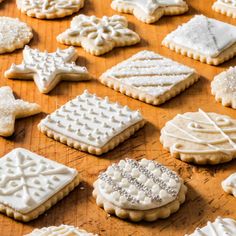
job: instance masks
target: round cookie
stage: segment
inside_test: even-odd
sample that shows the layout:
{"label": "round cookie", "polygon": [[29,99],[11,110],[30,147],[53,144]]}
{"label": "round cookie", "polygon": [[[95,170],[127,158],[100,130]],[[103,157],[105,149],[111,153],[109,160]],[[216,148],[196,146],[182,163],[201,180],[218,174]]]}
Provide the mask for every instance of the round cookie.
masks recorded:
{"label": "round cookie", "polygon": [[236,157],[236,120],[233,119],[227,116],[214,113],[207,113],[199,109],[199,112],[190,112],[183,114],[179,114],[173,119],[167,122],[164,128],[162,128],[160,140],[165,148],[171,152],[171,155],[185,162],[204,165],[205,164],[212,164],[212,165],[230,161]]}
{"label": "round cookie", "polygon": [[27,44],[29,43],[33,36],[32,29],[25,23],[20,21],[19,19],[7,17],[0,17],[0,54],[11,52],[17,49],[22,48]]}
{"label": "round cookie", "polygon": [[84,5],[84,0],[43,0],[45,1],[39,0],[17,0],[17,6],[19,10],[29,16],[41,19],[50,19],[61,18],[72,14],[79,11]]}
{"label": "round cookie", "polygon": [[236,109],[236,67],[230,67],[228,70],[221,73],[215,77],[211,84],[211,91],[214,96],[215,94],[215,97],[216,101],[221,102],[223,106],[228,106],[234,108],[232,109]]}
{"label": "round cookie", "polygon": [[96,199],[97,205],[103,208],[108,214],[113,214],[122,219],[128,219],[135,222],[143,220],[148,221],[154,221],[160,218],[166,218],[178,210],[180,206],[185,200],[187,189],[182,180],[178,177],[176,173],[172,171],[160,164],[154,161],[145,159],[138,161],[128,159],[122,160],[119,163],[111,165],[105,172],[101,173],[97,180],[95,181],[93,195]]}

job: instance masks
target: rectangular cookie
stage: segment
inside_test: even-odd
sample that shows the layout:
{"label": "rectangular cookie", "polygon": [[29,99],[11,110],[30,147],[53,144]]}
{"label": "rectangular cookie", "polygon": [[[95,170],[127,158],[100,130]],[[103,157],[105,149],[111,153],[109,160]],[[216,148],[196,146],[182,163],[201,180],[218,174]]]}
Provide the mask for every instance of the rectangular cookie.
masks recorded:
{"label": "rectangular cookie", "polygon": [[236,27],[227,23],[210,18],[203,15],[197,15],[186,23],[180,26],[175,30],[166,36],[161,44],[178,53],[211,65],[218,65],[232,58],[236,55]]}
{"label": "rectangular cookie", "polygon": [[86,91],[83,94],[70,101],[42,120],[38,126],[40,131],[47,135],[47,136],[76,149],[97,155],[100,155],[114,148],[133,134],[146,123],[139,111],[132,111],[126,106],[122,106],[117,103],[111,103],[107,97],[103,99],[96,96],[96,94],[91,94]]}
{"label": "rectangular cookie", "polygon": [[128,59],[122,62],[103,73],[98,80],[105,85],[128,96],[153,105],[159,105],[170,99],[186,89],[199,79],[199,77],[194,69],[188,67],[164,57],[152,51],[146,51],[146,50],[137,53]]}
{"label": "rectangular cookie", "polygon": [[47,210],[71,192],[80,182],[79,176],[77,170],[73,169],[61,164],[38,155],[23,148],[18,148],[13,150],[0,159],[0,212],[19,221],[27,222],[36,218]]}

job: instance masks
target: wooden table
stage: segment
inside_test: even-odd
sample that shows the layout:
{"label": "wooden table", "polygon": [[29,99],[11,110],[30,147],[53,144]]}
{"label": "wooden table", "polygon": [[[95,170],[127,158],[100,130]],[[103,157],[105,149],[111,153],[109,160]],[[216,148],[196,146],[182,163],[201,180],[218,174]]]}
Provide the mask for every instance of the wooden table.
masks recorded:
{"label": "wooden table", "polygon": [[[40,94],[33,81],[14,81],[4,78],[3,73],[12,63],[20,63],[22,59],[22,49],[13,53],[0,56],[0,71],[1,75],[0,86],[7,85],[11,86],[17,95],[23,99],[36,102],[42,106],[44,113],[33,117],[17,121],[15,134],[8,139],[0,138],[0,157],[16,147],[23,147],[79,170],[84,182],[68,196],[51,209],[37,219],[27,224],[19,223],[3,215],[0,215],[0,236],[19,236],[27,233],[37,227],[65,224],[69,224],[81,227],[89,231],[97,233],[102,236],[124,235],[147,236],[151,235],[166,236],[181,236],[187,233],[191,233],[196,227],[205,225],[208,220],[213,220],[218,216],[236,218],[236,203],[233,197],[224,193],[220,185],[222,180],[236,170],[236,160],[226,164],[210,167],[201,167],[190,165],[174,159],[162,147],[159,140],[160,130],[169,119],[173,118],[176,114],[189,111],[196,111],[199,107],[206,111],[211,111],[229,115],[236,119],[236,113],[233,109],[227,108],[216,102],[210,91],[210,82],[216,74],[235,64],[236,58],[218,67],[210,66],[176,54],[168,49],[160,46],[163,38],[180,24],[187,21],[195,14],[203,14],[229,23],[236,24],[236,20],[221,15],[211,10],[214,0],[188,0],[190,11],[183,16],[165,17],[156,23],[149,25],[140,22],[131,15],[126,15],[130,23],[130,27],[138,33],[142,39],[141,43],[132,47],[118,48],[100,57],[93,56],[78,47],[79,58],[78,63],[87,67],[90,73],[96,78],[107,69],[137,52],[144,49],[150,49],[196,69],[201,76],[200,81],[181,94],[158,108],[135,100],[114,91],[102,85],[95,80],[89,82],[77,83],[65,82],[61,83],[48,95]],[[145,157],[159,161],[177,172],[185,181],[188,187],[187,200],[180,210],[169,218],[152,223],[142,223],[136,224],[124,221],[117,218],[108,216],[104,211],[97,206],[92,196],[92,184],[97,177],[99,172],[104,170],[112,163],[128,157],[138,159]],[[75,150],[46,137],[38,131],[37,125],[41,119],[61,105],[77,95],[82,93],[85,88],[100,96],[108,96],[113,101],[118,101],[124,105],[128,105],[133,109],[141,109],[143,115],[149,122],[144,128],[114,150],[101,157],[97,157]],[[0,6],[0,16],[6,16],[17,17],[26,22],[34,29],[34,37],[30,44],[31,47],[38,48],[42,50],[54,51],[57,47],[66,48],[56,42],[56,36],[68,27],[72,16],[59,20],[45,21],[31,18],[24,15],[17,9],[14,0],[5,0]],[[110,7],[110,0],[87,0],[84,9],[80,13],[99,16],[117,14]]]}

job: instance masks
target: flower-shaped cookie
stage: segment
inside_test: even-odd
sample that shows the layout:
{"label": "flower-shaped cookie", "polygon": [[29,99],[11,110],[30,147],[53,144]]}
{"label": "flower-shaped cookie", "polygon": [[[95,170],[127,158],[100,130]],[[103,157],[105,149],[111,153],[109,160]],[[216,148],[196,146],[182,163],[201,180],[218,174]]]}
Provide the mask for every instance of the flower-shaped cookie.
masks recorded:
{"label": "flower-shaped cookie", "polygon": [[105,53],[112,50],[115,47],[127,46],[135,44],[140,41],[140,37],[133,31],[127,28],[128,27],[128,23],[125,17],[114,15],[110,17],[104,16],[102,18],[98,18],[95,16],[80,15],[73,18],[70,29],[67,30],[61,34],[57,36],[57,41],[66,45],[81,46],[88,52],[92,54],[97,56]]}

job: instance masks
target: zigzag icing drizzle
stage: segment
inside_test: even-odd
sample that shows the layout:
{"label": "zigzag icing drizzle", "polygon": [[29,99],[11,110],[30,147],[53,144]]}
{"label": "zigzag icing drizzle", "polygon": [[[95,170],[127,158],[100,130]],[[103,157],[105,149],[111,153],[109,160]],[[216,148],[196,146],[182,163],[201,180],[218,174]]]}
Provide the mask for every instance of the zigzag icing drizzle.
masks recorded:
{"label": "zigzag icing drizzle", "polygon": [[231,175],[226,179],[222,182],[222,186],[225,191],[232,194],[235,198],[236,196],[236,173],[234,173]]}
{"label": "zigzag icing drizzle", "polygon": [[236,221],[232,219],[228,218],[223,218],[219,217],[213,222],[214,223],[208,222],[206,226],[202,228],[197,228],[192,234],[188,235],[187,234],[184,236],[235,236],[236,228]]}
{"label": "zigzag icing drizzle", "polygon": [[115,79],[121,83],[126,84],[146,93],[157,97],[172,89],[176,85],[184,80],[190,76],[195,72],[192,68],[187,67],[153,52],[144,50],[138,53],[133,56],[127,60],[118,64],[110,69],[101,76]]}
{"label": "zigzag icing drizzle", "polygon": [[131,111],[127,106],[123,107],[117,103],[110,103],[108,96],[104,99],[98,97],[94,94],[90,94],[86,89],[83,94],[74,99],[70,101],[50,115],[41,121],[43,125],[52,130],[76,141],[80,142],[97,147],[102,147],[114,137],[126,129],[142,120],[143,119],[139,111]]}
{"label": "zigzag icing drizzle", "polygon": [[77,174],[77,171],[68,167],[40,156],[25,149],[17,148],[12,151],[0,159],[0,203],[4,204],[22,213],[27,213],[35,209],[73,180]]}
{"label": "zigzag icing drizzle", "polygon": [[115,205],[125,209],[130,209],[145,210],[152,209],[163,206],[175,200],[180,190],[181,182],[178,176],[172,171],[158,163],[143,158],[140,162],[131,159],[121,160],[118,164],[114,164],[99,176],[98,185],[99,191],[103,197]]}
{"label": "zigzag icing drizzle", "polygon": [[152,15],[157,9],[161,7],[174,6],[179,6],[183,5],[184,1],[182,0],[144,0],[146,1],[140,0],[112,0],[115,2],[124,4],[133,5],[138,7],[143,10],[146,14]]}
{"label": "zigzag icing drizzle", "polygon": [[[206,56],[212,57],[216,57],[223,51],[232,45],[236,42],[236,26],[228,24],[214,19],[208,18],[202,15],[197,15],[188,22],[179,27],[174,31],[167,35],[164,41],[173,43],[177,45],[199,53]],[[224,35],[224,37],[221,36]]]}
{"label": "zigzag icing drizzle", "polygon": [[[184,144],[179,143],[175,143],[171,148],[171,152],[176,153],[183,153],[187,154],[191,153],[200,154],[205,154],[221,152],[227,154],[231,154],[236,152],[236,142],[235,144],[236,136],[232,137],[231,133],[236,133],[236,125],[232,123],[232,120],[228,117],[221,117],[220,115],[214,120],[210,117],[211,116],[200,109],[199,108],[199,112],[206,121],[200,121],[184,115],[178,115],[176,116],[185,121],[187,129],[184,129],[175,124],[174,120],[167,122],[167,126],[173,127],[176,130],[181,133],[181,135],[177,135],[173,132],[166,131],[166,127],[163,127],[162,134],[168,137],[174,138],[178,140],[195,144],[203,145],[206,149],[203,150],[199,149],[184,149]],[[205,134],[207,139],[207,134],[221,134],[222,138],[213,140],[209,139],[208,140],[200,138],[198,134]],[[222,147],[222,143],[223,144],[227,143],[231,148],[226,148]],[[207,129],[204,125],[208,126]],[[188,132],[189,129],[192,132]]]}

